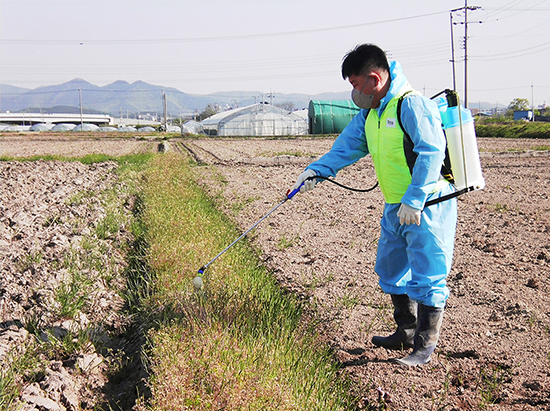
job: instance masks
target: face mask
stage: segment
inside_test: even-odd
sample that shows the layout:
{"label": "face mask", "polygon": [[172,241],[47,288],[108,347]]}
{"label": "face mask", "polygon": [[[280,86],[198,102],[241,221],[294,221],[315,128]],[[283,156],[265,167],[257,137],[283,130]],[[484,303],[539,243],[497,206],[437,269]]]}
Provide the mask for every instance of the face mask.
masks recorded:
{"label": "face mask", "polygon": [[359,91],[355,89],[353,89],[351,95],[351,97],[354,103],[359,107],[365,109],[370,109],[372,105],[374,94],[369,95],[365,94],[361,91]]}

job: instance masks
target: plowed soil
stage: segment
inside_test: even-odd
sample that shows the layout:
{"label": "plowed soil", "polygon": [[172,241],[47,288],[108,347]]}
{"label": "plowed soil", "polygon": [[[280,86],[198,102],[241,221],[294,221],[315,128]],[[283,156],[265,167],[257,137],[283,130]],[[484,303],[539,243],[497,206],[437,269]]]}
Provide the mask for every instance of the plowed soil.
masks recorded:
{"label": "plowed soil", "polygon": [[[389,297],[380,292],[374,267],[383,199],[378,189],[368,193],[355,193],[326,182],[284,204],[247,237],[283,287],[295,293],[320,314],[322,335],[334,349],[344,371],[351,375],[371,409],[408,410],[533,410],[550,409],[550,155],[538,140],[512,140],[483,138],[478,141],[486,189],[461,196],[458,203],[459,216],[453,267],[447,283],[452,291],[446,309],[439,345],[429,365],[408,370],[389,361],[407,353],[376,348],[370,341],[372,336],[390,334],[394,327]],[[330,149],[333,138],[301,138],[297,139],[223,139],[171,140],[168,146],[194,156],[201,166],[196,168],[200,182],[243,231],[248,228],[280,202],[306,165]],[[7,193],[17,192],[29,199],[51,193],[57,182],[71,182],[66,195],[73,195],[84,184],[87,190],[104,187],[105,180],[97,177],[111,169],[112,165],[79,167],[63,162],[41,162],[32,167],[16,162],[0,163],[4,180],[0,199],[1,245],[5,253],[2,262],[2,322],[17,320],[34,302],[25,296],[24,287],[33,288],[36,275],[18,282],[18,260],[4,257],[22,255],[23,238],[41,238],[36,234],[44,231],[47,208],[39,209],[33,218],[31,207],[40,206]],[[72,137],[0,136],[0,156],[27,157],[38,154],[77,156],[92,153],[119,155],[151,149],[152,142],[125,139]],[[368,157],[339,173],[337,181],[359,189],[374,185],[374,170]],[[13,236],[18,224],[25,227],[24,237]],[[63,241],[48,241],[52,251],[63,246]],[[81,173],[90,173],[90,178],[78,179]],[[61,239],[72,234],[54,233]],[[212,250],[213,257],[221,250]]]}
{"label": "plowed soil", "polygon": [[[374,266],[383,200],[379,189],[366,193],[355,193],[326,182],[319,184],[313,191],[296,195],[253,231],[252,241],[262,252],[263,262],[272,269],[282,285],[310,302],[323,317],[324,335],[334,348],[345,370],[357,380],[367,401],[380,409],[409,410],[531,410],[550,409],[550,160],[549,151],[539,150],[545,142],[534,140],[510,140],[485,138],[478,141],[486,189],[461,196],[458,203],[459,215],[453,268],[448,279],[451,294],[446,309],[439,345],[430,364],[421,368],[404,369],[389,361],[407,354],[375,347],[370,341],[372,335],[386,335],[394,331],[390,299],[379,290]],[[242,204],[242,209],[232,216],[244,231],[278,203],[307,164],[330,149],[333,139],[295,139],[289,140],[203,140],[185,143],[199,159],[215,166],[204,173],[203,183],[212,194],[222,194],[228,205]],[[356,188],[370,188],[375,181],[372,163],[368,157],[339,173],[337,181]]]}

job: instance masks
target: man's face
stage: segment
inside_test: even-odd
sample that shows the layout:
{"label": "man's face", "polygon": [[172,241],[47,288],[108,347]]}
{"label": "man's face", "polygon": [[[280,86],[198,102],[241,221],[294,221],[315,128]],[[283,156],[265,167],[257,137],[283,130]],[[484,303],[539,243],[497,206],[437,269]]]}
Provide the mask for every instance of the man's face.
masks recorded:
{"label": "man's face", "polygon": [[353,87],[355,89],[366,94],[371,94],[373,93],[368,91],[370,90],[365,90],[366,87],[368,82],[368,76],[364,75],[351,75],[348,79],[348,80]]}
{"label": "man's face", "polygon": [[363,107],[357,100],[356,104],[363,108],[374,108],[378,107],[380,100],[377,96],[378,91],[376,87],[378,83],[376,75],[372,75],[352,75],[347,79],[353,87],[355,91],[353,92],[356,94],[362,94],[360,101],[364,100],[368,100],[365,96],[371,97],[370,107]]}

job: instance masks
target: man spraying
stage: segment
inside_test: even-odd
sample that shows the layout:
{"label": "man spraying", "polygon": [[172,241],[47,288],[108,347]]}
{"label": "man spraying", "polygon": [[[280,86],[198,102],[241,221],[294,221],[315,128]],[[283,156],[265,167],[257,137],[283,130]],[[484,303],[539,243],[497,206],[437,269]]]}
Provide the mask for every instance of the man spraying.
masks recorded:
{"label": "man spraying", "polygon": [[[352,99],[361,109],[335,141],[330,151],[309,166],[298,178],[294,188],[304,191],[313,189],[318,181],[314,176],[334,177],[338,171],[370,153],[385,202],[375,267],[382,290],[391,296],[397,329],[391,336],[374,336],[371,341],[377,346],[393,349],[413,348],[412,354],[394,361],[407,366],[423,365],[429,362],[438,342],[445,304],[449,295],[446,280],[451,268],[457,217],[456,198],[441,202],[424,209],[425,202],[453,193],[454,187],[440,175],[445,153],[446,143],[437,106],[434,102],[414,91],[404,75],[398,62],[389,63],[383,50],[373,44],[362,44],[348,53],[342,62],[342,76],[353,85]],[[398,103],[401,98],[400,116],[398,120]]]}

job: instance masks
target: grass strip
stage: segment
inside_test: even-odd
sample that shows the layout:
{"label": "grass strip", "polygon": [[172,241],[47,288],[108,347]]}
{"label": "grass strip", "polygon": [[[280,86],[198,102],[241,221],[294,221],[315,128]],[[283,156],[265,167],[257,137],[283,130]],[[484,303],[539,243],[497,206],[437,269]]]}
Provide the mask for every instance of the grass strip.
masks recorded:
{"label": "grass strip", "polygon": [[475,127],[477,137],[515,138],[534,139],[546,139],[550,138],[550,123],[544,122],[531,122],[517,121],[502,123],[490,123],[487,121],[479,121]]}
{"label": "grass strip", "polygon": [[155,325],[148,333],[149,347],[146,352],[151,374],[149,384],[152,395],[147,405],[140,405],[141,409],[158,410],[188,409],[193,410],[225,409],[230,410],[339,410],[354,409],[357,402],[351,391],[351,380],[340,371],[329,348],[319,340],[311,321],[305,321],[301,305],[295,297],[280,288],[273,277],[259,262],[254,250],[242,240],[215,262],[205,273],[203,290],[196,292],[191,284],[199,268],[239,235],[235,227],[195,182],[190,160],[178,155],[165,154],[156,157],[146,174],[141,218],[148,248],[148,266],[153,275],[147,274],[149,285],[155,291],[142,298],[141,305],[142,313]]}

